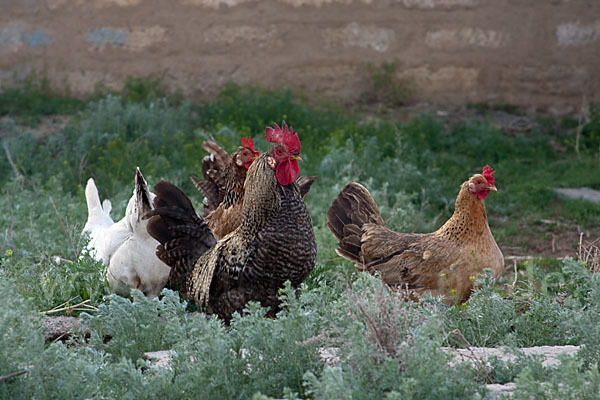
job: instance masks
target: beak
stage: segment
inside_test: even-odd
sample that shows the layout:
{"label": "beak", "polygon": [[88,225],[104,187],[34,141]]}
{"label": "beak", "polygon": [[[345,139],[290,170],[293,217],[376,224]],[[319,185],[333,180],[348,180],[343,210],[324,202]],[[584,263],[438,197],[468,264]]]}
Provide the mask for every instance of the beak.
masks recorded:
{"label": "beak", "polygon": [[297,156],[292,155],[290,158],[291,158],[291,160],[303,161],[301,157],[299,155]]}
{"label": "beak", "polygon": [[497,191],[497,187],[496,189],[495,185],[491,185],[487,188],[491,191]]}

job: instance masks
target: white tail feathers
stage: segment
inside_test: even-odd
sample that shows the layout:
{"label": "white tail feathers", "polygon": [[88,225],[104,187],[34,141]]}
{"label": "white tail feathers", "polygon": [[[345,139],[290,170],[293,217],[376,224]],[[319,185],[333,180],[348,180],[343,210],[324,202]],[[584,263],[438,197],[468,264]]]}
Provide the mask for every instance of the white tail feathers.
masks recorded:
{"label": "white tail feathers", "polygon": [[98,191],[93,178],[90,178],[87,182],[85,193],[88,210],[88,214],[90,214],[92,210],[100,208],[101,209],[103,208],[100,202]]}
{"label": "white tail feathers", "polygon": [[135,186],[133,194],[128,203],[125,216],[115,223],[110,217],[110,213],[112,206],[108,199],[101,203],[96,185],[92,177],[88,180],[85,193],[88,207],[88,220],[82,231],[89,234],[90,240],[87,245],[87,249],[91,256],[107,265],[107,278],[113,291],[124,296],[128,296],[131,288],[137,288],[150,297],[156,297],[165,285],[171,269],[156,257],[155,253],[158,242],[149,235],[146,229],[147,221],[141,219],[144,214],[152,209],[152,201],[155,196],[149,190],[146,182],[138,167],[136,171]]}
{"label": "white tail feathers", "polygon": [[112,205],[110,200],[106,199],[102,202],[102,208],[104,212],[105,213],[109,215],[112,209]]}

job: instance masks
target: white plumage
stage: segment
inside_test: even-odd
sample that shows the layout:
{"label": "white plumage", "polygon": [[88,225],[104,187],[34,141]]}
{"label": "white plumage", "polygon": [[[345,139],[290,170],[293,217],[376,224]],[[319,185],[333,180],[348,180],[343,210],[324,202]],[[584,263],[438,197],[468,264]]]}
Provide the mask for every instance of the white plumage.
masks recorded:
{"label": "white plumage", "polygon": [[137,167],[133,194],[127,205],[125,216],[119,221],[115,223],[110,216],[111,204],[107,199],[101,205],[97,189],[92,178],[88,180],[86,188],[86,198],[88,209],[88,219],[82,233],[89,233],[90,239],[87,249],[94,258],[103,262],[107,267],[107,278],[111,288],[116,293],[123,296],[129,296],[131,288],[139,289],[148,297],[156,297],[165,285],[171,269],[156,257],[155,253],[158,242],[147,233],[146,227],[148,220],[142,220],[143,215],[153,209],[152,202],[155,196],[148,188],[146,181]]}

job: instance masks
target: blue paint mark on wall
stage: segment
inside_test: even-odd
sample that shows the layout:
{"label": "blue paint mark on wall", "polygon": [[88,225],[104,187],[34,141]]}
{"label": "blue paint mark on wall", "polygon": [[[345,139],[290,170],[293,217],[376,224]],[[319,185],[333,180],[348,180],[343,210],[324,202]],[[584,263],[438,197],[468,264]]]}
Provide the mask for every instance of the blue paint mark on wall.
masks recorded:
{"label": "blue paint mark on wall", "polygon": [[47,30],[42,28],[43,29],[38,29],[29,36],[28,40],[29,46],[33,48],[37,48],[41,46],[50,45],[53,41]]}
{"label": "blue paint mark on wall", "polygon": [[85,34],[86,40],[96,47],[103,48],[109,45],[115,47],[124,47],[129,39],[129,32],[123,30],[104,27],[90,31]]}
{"label": "blue paint mark on wall", "polygon": [[23,25],[17,25],[8,27],[0,28],[0,47],[7,47],[14,50],[24,46],[28,46],[34,49],[52,44],[53,39],[49,32],[46,29],[42,28],[35,30],[32,34],[30,29]]}

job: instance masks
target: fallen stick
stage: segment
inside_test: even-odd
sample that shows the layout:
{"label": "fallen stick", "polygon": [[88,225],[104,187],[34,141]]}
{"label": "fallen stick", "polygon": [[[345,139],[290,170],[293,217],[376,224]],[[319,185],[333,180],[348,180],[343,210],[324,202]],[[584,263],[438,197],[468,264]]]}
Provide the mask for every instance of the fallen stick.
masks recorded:
{"label": "fallen stick", "polygon": [[0,376],[0,382],[1,382],[26,373],[30,370],[29,369],[25,369],[23,370],[11,373],[6,375]]}

